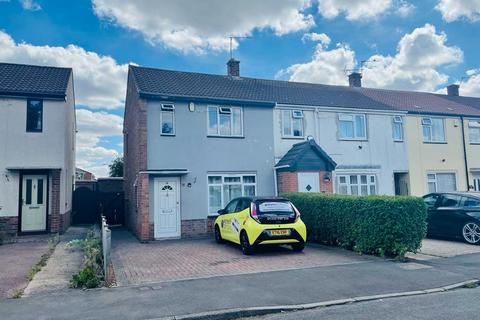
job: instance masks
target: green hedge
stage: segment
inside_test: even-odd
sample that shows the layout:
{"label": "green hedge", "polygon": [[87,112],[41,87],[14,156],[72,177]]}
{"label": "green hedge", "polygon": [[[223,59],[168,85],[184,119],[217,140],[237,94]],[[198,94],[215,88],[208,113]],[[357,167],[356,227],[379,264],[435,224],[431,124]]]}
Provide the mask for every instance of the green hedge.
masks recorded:
{"label": "green hedge", "polygon": [[420,248],[422,239],[426,236],[426,210],[423,200],[417,197],[367,196],[363,197],[353,196],[332,195],[317,193],[289,193],[283,195],[291,200],[301,213],[301,217],[307,226],[309,240],[334,245],[338,245],[361,253],[403,257],[406,252],[415,252]]}

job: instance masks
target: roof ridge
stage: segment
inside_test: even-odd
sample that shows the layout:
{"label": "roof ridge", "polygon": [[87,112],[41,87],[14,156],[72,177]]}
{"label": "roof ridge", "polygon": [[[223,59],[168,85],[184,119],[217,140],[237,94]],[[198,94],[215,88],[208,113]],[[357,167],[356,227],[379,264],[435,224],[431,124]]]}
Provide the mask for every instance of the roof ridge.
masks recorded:
{"label": "roof ridge", "polygon": [[28,64],[18,63],[4,62],[0,62],[0,65],[8,65],[19,66],[23,66],[39,68],[43,68],[48,69],[48,68],[55,69],[69,70],[71,71],[74,69],[71,67],[64,67],[54,66],[38,65]]}

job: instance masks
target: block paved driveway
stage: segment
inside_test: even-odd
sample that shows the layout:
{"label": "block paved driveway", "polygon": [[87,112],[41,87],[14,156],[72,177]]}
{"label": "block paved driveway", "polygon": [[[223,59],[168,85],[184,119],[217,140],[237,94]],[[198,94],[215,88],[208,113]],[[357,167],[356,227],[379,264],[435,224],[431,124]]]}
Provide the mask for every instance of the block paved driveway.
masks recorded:
{"label": "block paved driveway", "polygon": [[27,276],[31,268],[40,260],[41,256],[48,251],[48,239],[50,239],[50,235],[41,235],[37,236],[19,237],[17,243],[0,245],[0,299],[11,297],[15,291],[25,288],[27,284]]}
{"label": "block paved driveway", "polygon": [[257,251],[254,256],[244,256],[238,246],[231,244],[216,244],[213,239],[154,241],[142,244],[127,231],[123,229],[114,229],[112,237],[112,251],[111,256],[114,267],[117,285],[122,286],[218,276],[232,275],[314,267],[368,262],[378,258],[358,255],[352,252],[341,249],[315,245],[307,246],[303,253],[294,253],[287,247],[267,247]]}

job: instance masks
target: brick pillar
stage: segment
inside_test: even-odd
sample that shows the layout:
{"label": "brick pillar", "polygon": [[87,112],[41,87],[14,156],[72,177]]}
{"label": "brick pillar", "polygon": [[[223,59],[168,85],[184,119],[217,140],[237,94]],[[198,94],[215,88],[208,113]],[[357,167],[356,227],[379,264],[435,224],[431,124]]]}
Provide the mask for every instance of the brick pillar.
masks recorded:
{"label": "brick pillar", "polygon": [[51,183],[50,188],[51,198],[51,202],[49,206],[50,207],[49,224],[49,229],[51,233],[56,233],[61,231],[60,205],[60,169],[50,170]]}
{"label": "brick pillar", "polygon": [[[332,172],[321,171],[319,172],[320,182],[320,192],[329,193],[333,193],[333,177]],[[325,176],[328,175],[330,176],[330,181],[325,181]]]}
{"label": "brick pillar", "polygon": [[277,177],[278,193],[280,194],[288,192],[298,192],[298,181],[297,172],[279,172],[277,173]]}
{"label": "brick pillar", "polygon": [[151,230],[149,222],[149,175],[141,172],[138,176],[137,185],[137,199],[136,230],[137,237],[142,241],[147,241],[153,239],[153,234],[150,234]]}

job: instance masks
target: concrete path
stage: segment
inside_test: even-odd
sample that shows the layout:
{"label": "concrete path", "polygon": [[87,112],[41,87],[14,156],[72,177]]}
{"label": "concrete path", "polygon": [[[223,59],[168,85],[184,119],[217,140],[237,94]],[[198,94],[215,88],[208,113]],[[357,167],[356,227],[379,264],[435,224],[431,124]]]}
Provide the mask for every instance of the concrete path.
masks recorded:
{"label": "concrete path", "polygon": [[27,284],[27,276],[32,267],[40,260],[41,256],[48,251],[48,240],[51,236],[40,235],[42,236],[37,236],[19,237],[15,243],[0,245],[0,299],[12,297],[13,294],[22,290]]}
{"label": "concrete path", "polygon": [[60,236],[60,241],[56,247],[54,252],[47,262],[46,266],[41,269],[34,277],[32,281],[29,283],[24,292],[24,297],[32,295],[43,294],[63,290],[74,290],[69,288],[70,280],[75,272],[76,273],[82,268],[83,262],[83,250],[80,248],[68,248],[67,245],[68,241],[75,239],[84,239],[86,235],[88,228],[84,227],[70,227],[66,232],[66,233]]}
{"label": "concrete path", "polygon": [[422,241],[422,246],[420,250],[417,254],[409,253],[408,252],[407,257],[416,260],[425,261],[434,259],[452,257],[476,253],[480,253],[480,246],[468,244],[459,240],[449,240],[441,239],[427,238]]}
{"label": "concrete path", "polygon": [[474,289],[461,289],[453,291],[420,296],[405,297],[381,300],[326,308],[320,308],[311,310],[278,314],[263,317],[247,318],[251,320],[315,320],[319,319],[326,320],[348,320],[352,319],[359,320],[384,319],[395,320],[444,320],[459,319],[472,320],[479,319],[480,311],[480,288]]}
{"label": "concrete path", "polygon": [[[0,301],[0,310],[2,310],[2,319],[60,319],[71,318],[94,319],[149,319],[234,308],[292,305],[371,295],[430,289],[480,277],[478,266],[480,262],[480,254],[470,256],[468,261],[456,261],[454,256],[449,264],[439,267],[435,264],[442,259],[430,260],[427,264],[415,262],[405,263],[377,260],[364,263],[307,268],[303,269],[217,277],[182,281],[164,282],[156,284],[85,291],[75,291],[33,296],[18,300],[8,300]],[[460,263],[467,263],[468,271],[465,275],[461,269],[449,269]]]}

